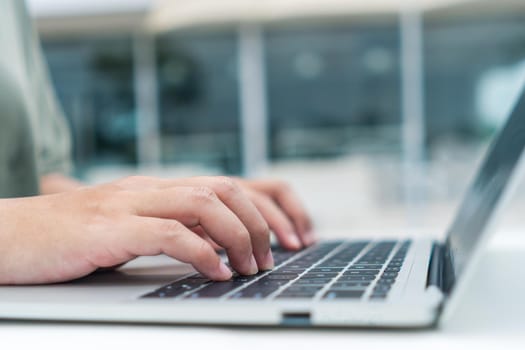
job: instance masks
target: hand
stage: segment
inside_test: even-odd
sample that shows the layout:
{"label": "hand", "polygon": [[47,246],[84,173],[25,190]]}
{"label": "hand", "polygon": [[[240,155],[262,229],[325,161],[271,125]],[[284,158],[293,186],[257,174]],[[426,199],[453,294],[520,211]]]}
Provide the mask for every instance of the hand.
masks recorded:
{"label": "hand", "polygon": [[270,248],[268,224],[247,194],[236,181],[224,177],[169,180],[140,177],[132,177],[105,185],[81,189],[56,195],[0,201],[0,220],[2,227],[0,234],[0,284],[27,284],[61,282],[85,276],[98,269],[122,264],[139,256],[150,256],[164,254],[191,264],[200,272],[215,280],[226,280],[231,278],[231,272],[222,262],[210,244],[194,233],[192,229],[202,230],[208,237],[225,249],[232,267],[241,274],[254,274],[260,269],[269,269],[273,267],[273,259]]}
{"label": "hand", "polygon": [[[287,249],[296,250],[314,243],[316,239],[312,233],[312,225],[307,213],[296,195],[287,183],[282,181],[268,180],[249,181],[240,179],[234,179],[236,182],[246,193],[259,210],[271,228],[276,234],[281,245]],[[78,181],[60,174],[49,174],[41,178],[41,184],[42,194],[54,194],[73,190],[83,186]],[[194,227],[190,229],[198,234],[206,240],[217,250],[223,249],[208,236],[201,227]],[[189,180],[167,180],[174,185],[184,185]],[[189,181],[194,183],[195,179]]]}
{"label": "hand", "polygon": [[53,173],[41,176],[40,181],[40,194],[46,195],[51,194],[56,194],[77,189],[83,186],[83,184],[74,179],[59,173]]}
{"label": "hand", "polygon": [[[271,180],[252,180],[234,179],[236,182],[244,191],[254,204],[277,237],[280,243],[285,249],[296,250],[309,246],[315,243],[316,239],[312,231],[312,224],[310,219],[300,200],[291,188],[286,182]],[[217,250],[223,249],[207,235],[199,226],[191,229],[206,240]],[[187,184],[189,180],[174,180],[179,184]]]}

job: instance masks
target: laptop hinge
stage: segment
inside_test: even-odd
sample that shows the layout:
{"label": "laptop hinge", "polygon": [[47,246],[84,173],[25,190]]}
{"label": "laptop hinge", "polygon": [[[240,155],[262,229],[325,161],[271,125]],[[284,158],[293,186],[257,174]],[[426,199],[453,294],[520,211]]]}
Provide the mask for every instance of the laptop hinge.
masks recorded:
{"label": "laptop hinge", "polygon": [[444,294],[448,295],[452,288],[455,280],[450,251],[446,245],[436,242],[433,245],[427,278],[427,287],[434,286],[440,289]]}

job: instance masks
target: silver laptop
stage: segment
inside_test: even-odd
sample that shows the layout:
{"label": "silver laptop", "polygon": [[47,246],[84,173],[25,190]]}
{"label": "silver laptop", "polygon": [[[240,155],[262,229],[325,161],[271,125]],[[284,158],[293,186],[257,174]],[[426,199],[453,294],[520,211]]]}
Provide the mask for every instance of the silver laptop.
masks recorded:
{"label": "silver laptop", "polygon": [[175,263],[165,257],[141,258],[118,271],[94,274],[83,279],[69,283],[44,286],[18,287],[0,287],[0,319],[59,320],[191,324],[295,326],[349,326],[410,328],[432,326],[447,319],[461,299],[461,295],[479,259],[483,243],[494,227],[495,221],[517,182],[522,164],[525,141],[525,93],[523,93],[510,117],[494,142],[472,185],[467,193],[444,242],[436,242],[424,239],[333,241],[322,242],[298,253],[275,249],[276,269],[253,276],[236,276],[229,282],[212,282],[183,265]]}

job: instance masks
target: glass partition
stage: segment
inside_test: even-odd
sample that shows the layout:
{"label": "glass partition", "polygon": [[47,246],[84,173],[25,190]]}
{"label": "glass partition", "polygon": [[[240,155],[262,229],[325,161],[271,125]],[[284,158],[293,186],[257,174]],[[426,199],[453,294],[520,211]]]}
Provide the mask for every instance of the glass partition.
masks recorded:
{"label": "glass partition", "polygon": [[215,29],[211,30],[180,31],[163,35],[157,40],[158,56],[158,76],[160,88],[160,118],[162,145],[162,159],[165,164],[190,163],[202,165],[229,174],[239,174],[242,169],[241,159],[239,101],[237,74],[237,37],[234,29]]}
{"label": "glass partition", "polygon": [[106,164],[115,164],[128,165],[136,163],[135,111],[133,84],[133,66],[131,38],[125,37],[50,39],[43,41],[43,46],[50,68],[52,78],[60,101],[71,124],[74,138],[74,157],[79,174],[91,167]]}

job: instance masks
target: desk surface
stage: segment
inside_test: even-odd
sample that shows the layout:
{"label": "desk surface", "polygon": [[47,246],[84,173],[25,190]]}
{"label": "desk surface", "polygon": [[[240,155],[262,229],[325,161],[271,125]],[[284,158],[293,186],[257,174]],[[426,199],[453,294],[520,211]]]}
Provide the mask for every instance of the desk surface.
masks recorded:
{"label": "desk surface", "polygon": [[512,278],[524,275],[522,267],[525,263],[525,236],[515,232],[498,234],[491,242],[461,305],[447,324],[436,330],[413,331],[353,330],[312,330],[268,329],[252,328],[248,329],[135,325],[107,325],[27,322],[0,322],[0,342],[2,348],[67,349],[91,349],[106,344],[103,348],[128,349],[182,349],[226,348],[230,349],[247,348],[251,350],[283,348],[291,349],[295,346],[304,349],[340,348],[345,349],[484,349],[525,349],[525,278]]}

